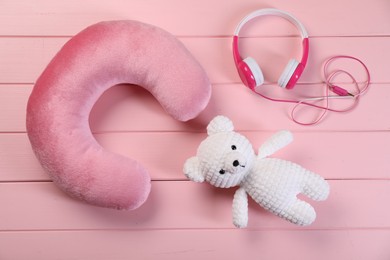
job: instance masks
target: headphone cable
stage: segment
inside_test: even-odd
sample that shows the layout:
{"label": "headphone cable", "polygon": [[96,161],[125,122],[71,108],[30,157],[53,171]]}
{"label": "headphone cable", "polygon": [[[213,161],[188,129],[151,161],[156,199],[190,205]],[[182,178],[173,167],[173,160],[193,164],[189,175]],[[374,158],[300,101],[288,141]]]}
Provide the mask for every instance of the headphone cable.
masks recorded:
{"label": "headphone cable", "polygon": [[[325,115],[329,112],[344,113],[353,110],[357,105],[362,95],[368,90],[371,80],[370,72],[364,62],[355,57],[346,55],[338,55],[330,58],[326,61],[323,67],[323,71],[326,87],[324,96],[306,98],[301,100],[278,99],[270,97],[258,92],[254,92],[264,98],[271,101],[285,103],[291,103],[295,104],[290,114],[292,121],[300,125],[308,126],[315,125],[324,119]],[[356,61],[362,65],[366,73],[367,79],[364,83],[363,87],[360,87],[358,82],[352,74],[345,70],[337,69],[330,73],[328,71],[329,65],[333,62],[342,59],[350,59]],[[301,105],[313,107],[322,110],[322,113],[314,120],[310,122],[302,122],[296,118],[296,111]],[[334,78],[341,74],[346,74],[352,81],[356,92],[352,93],[349,92],[345,89],[333,84],[332,82]],[[329,106],[329,99],[350,99],[354,100],[352,105],[344,109],[334,109]],[[325,105],[317,105],[313,103],[309,103],[312,101],[325,101]],[[329,95],[330,90],[337,95]]]}

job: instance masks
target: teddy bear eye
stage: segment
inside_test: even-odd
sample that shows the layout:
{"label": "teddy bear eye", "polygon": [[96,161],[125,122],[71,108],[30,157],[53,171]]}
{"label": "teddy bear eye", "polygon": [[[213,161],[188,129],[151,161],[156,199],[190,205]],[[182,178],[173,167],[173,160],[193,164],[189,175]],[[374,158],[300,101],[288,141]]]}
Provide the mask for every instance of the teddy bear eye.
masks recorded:
{"label": "teddy bear eye", "polygon": [[238,148],[234,145],[232,145],[231,148],[232,150],[236,150]]}
{"label": "teddy bear eye", "polygon": [[225,172],[226,171],[222,169],[218,172],[221,174],[224,174]]}

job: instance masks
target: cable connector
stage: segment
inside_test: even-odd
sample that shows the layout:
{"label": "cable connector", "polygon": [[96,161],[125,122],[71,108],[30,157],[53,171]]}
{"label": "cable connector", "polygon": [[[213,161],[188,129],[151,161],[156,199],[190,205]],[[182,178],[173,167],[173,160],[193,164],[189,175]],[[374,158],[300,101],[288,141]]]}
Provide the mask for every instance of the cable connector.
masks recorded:
{"label": "cable connector", "polygon": [[330,88],[331,91],[340,96],[350,96],[354,97],[355,96],[343,88],[340,87],[335,85],[331,85]]}

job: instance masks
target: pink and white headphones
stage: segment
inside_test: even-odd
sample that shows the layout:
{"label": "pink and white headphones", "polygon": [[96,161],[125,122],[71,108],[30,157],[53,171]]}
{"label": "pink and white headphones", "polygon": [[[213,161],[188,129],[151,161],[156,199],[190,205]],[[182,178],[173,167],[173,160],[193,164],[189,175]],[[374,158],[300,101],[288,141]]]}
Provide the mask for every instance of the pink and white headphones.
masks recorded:
{"label": "pink and white headphones", "polygon": [[265,16],[269,15],[282,17],[295,25],[300,32],[302,37],[303,49],[301,61],[299,62],[295,59],[291,59],[278,80],[278,85],[283,88],[292,89],[300,77],[307,63],[309,50],[309,44],[308,33],[300,21],[290,14],[284,11],[276,9],[269,8],[267,9],[261,9],[253,12],[243,18],[236,28],[233,39],[233,53],[234,59],[238,72],[243,83],[252,90],[255,91],[255,87],[261,86],[264,82],[264,76],[259,66],[251,56],[244,59],[240,56],[238,45],[239,33],[242,27],[249,21],[260,16]]}

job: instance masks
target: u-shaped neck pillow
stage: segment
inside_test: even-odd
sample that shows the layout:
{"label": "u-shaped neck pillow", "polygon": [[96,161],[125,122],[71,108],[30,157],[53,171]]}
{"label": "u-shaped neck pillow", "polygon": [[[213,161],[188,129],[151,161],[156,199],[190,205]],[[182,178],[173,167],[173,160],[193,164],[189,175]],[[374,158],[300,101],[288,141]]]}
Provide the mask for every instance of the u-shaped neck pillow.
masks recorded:
{"label": "u-shaped neck pillow", "polygon": [[[27,131],[32,147],[39,161],[57,186],[72,196],[94,205],[119,209],[135,209],[144,203],[150,191],[151,179],[146,169],[135,160],[108,151],[98,144],[91,132],[88,120],[91,109],[103,92],[115,85],[123,83],[136,84],[148,90],[171,116],[177,120],[184,121],[194,118],[207,106],[211,93],[211,87],[207,76],[203,69],[180,41],[162,29],[135,21],[111,21],[98,23],[87,28],[70,39],[57,54],[49,64],[36,82],[28,102],[26,123]],[[130,116],[123,120],[132,120]]]}

